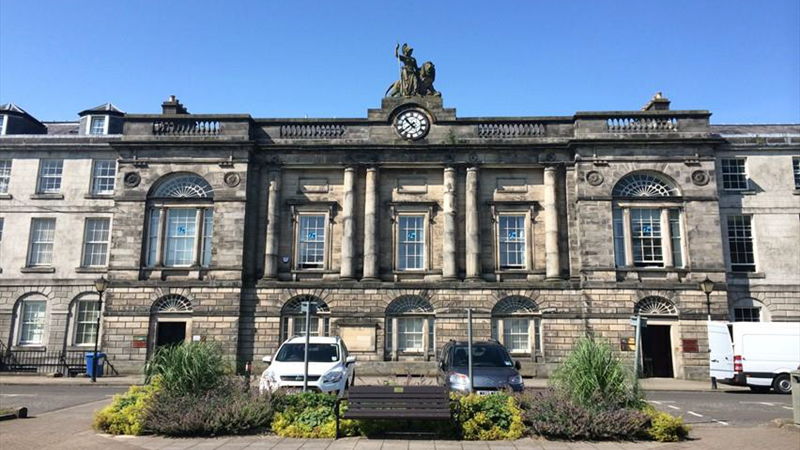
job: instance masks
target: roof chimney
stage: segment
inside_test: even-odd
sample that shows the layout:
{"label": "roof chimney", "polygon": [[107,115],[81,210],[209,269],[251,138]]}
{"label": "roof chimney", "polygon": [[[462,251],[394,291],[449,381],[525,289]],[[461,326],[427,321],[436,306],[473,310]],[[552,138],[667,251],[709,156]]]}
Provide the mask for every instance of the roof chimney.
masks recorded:
{"label": "roof chimney", "polygon": [[162,103],[162,114],[166,115],[171,114],[189,114],[188,110],[180,102],[175,95],[170,95],[169,99]]}
{"label": "roof chimney", "polygon": [[670,110],[670,100],[662,96],[662,92],[657,92],[653,97],[646,105],[642,107],[642,111],[654,111]]}

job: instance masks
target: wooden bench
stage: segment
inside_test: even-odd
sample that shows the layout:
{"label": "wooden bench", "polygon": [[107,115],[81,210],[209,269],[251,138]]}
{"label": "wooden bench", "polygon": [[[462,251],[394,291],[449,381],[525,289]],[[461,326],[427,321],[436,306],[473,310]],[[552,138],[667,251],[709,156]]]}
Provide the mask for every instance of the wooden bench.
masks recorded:
{"label": "wooden bench", "polygon": [[336,438],[339,438],[340,402],[347,401],[348,409],[341,415],[342,419],[395,419],[409,420],[413,419],[436,420],[451,420],[449,391],[447,387],[433,386],[353,386],[348,389],[346,397],[337,400],[335,405],[336,431]]}

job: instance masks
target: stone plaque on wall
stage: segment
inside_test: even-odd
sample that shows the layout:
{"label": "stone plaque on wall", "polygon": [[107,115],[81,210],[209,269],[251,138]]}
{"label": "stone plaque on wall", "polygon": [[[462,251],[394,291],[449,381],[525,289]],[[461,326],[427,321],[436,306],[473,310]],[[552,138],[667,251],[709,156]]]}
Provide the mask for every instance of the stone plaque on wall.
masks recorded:
{"label": "stone plaque on wall", "polygon": [[427,181],[425,177],[400,177],[397,181],[397,192],[407,194],[422,194],[427,193]]}
{"label": "stone plaque on wall", "polygon": [[327,178],[300,178],[299,183],[299,193],[327,193],[329,190],[329,184]]}
{"label": "stone plaque on wall", "polygon": [[349,351],[366,352],[372,352],[376,351],[376,328],[374,325],[364,326],[349,326],[341,326],[339,330],[340,337],[343,339]]}

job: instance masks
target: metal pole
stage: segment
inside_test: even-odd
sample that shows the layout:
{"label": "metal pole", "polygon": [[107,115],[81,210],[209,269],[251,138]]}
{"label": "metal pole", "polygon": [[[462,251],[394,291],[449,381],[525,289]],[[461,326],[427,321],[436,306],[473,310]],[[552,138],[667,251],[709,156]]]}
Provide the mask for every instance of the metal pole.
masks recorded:
{"label": "metal pole", "polygon": [[641,320],[641,316],[637,314],[636,318],[635,335],[635,349],[634,372],[634,379],[636,383],[638,383],[639,375],[639,360],[640,342],[640,338]]}
{"label": "metal pole", "polygon": [[472,315],[471,308],[467,308],[468,330],[468,368],[468,372],[469,392],[472,393],[473,391],[473,361],[472,342],[473,338],[472,321]]}
{"label": "metal pole", "polygon": [[93,357],[92,360],[92,377],[91,381],[96,383],[97,365],[97,356],[99,340],[101,322],[102,312],[102,308],[103,292],[99,292],[99,298],[98,313],[96,334]]}
{"label": "metal pole", "polygon": [[307,302],[306,314],[305,331],[305,338],[304,361],[304,371],[303,392],[307,392],[308,380],[308,375],[309,353],[310,331],[311,304],[312,303]]}
{"label": "metal pole", "polygon": [[710,292],[706,292],[707,302],[707,315],[708,321],[711,321],[711,307],[710,296]]}

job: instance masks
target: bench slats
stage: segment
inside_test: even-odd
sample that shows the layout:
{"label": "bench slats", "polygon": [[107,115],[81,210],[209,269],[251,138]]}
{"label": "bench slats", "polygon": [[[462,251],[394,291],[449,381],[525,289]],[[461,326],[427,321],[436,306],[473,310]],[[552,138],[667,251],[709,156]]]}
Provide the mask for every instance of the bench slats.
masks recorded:
{"label": "bench slats", "polygon": [[403,418],[432,419],[447,419],[451,418],[450,412],[431,410],[410,409],[400,410],[391,410],[367,409],[369,410],[349,411],[345,412],[341,417],[348,419],[367,418],[388,418],[386,419]]}

